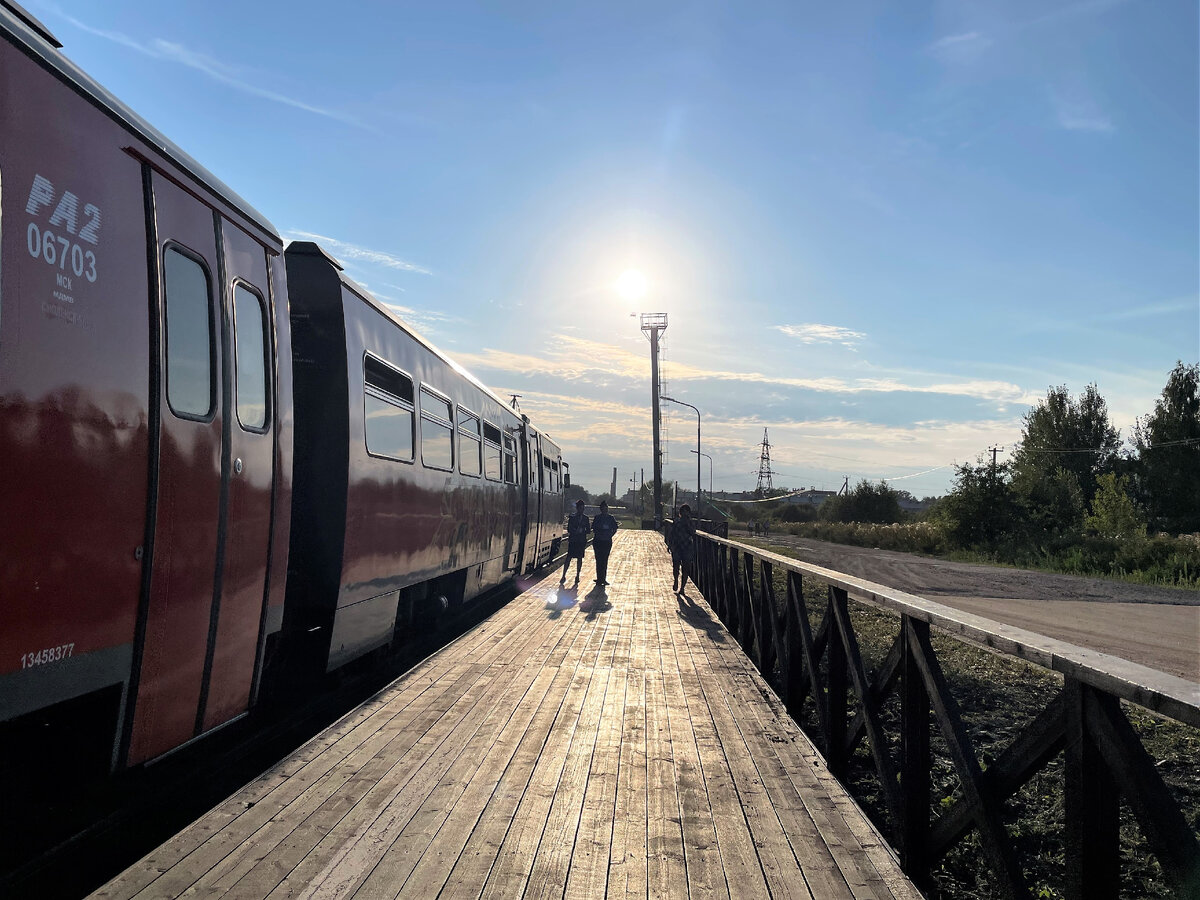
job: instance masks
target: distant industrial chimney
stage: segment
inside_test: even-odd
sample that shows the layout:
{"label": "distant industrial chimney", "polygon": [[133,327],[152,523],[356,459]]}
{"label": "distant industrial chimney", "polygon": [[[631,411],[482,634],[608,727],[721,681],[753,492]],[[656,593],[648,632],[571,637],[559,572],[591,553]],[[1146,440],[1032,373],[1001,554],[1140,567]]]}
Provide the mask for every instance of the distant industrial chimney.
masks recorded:
{"label": "distant industrial chimney", "polygon": [[617,469],[616,467],[613,468],[612,483],[610,493],[614,498],[617,498]]}

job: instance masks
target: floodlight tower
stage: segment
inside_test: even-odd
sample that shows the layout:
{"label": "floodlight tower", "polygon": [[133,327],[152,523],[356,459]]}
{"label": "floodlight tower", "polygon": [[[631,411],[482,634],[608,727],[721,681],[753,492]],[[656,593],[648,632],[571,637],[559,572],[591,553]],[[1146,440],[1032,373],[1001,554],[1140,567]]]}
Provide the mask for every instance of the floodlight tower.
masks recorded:
{"label": "floodlight tower", "polygon": [[667,329],[667,313],[643,313],[640,318],[641,330],[649,336],[651,348],[653,454],[654,516],[656,523],[662,522],[662,470],[659,365],[659,336]]}

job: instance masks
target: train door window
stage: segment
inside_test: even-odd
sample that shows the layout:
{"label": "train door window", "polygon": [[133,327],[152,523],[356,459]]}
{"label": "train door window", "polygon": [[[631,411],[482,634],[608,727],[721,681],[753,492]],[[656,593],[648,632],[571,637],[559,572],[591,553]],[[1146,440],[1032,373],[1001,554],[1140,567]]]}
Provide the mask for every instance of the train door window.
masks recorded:
{"label": "train door window", "polygon": [[422,386],[420,399],[421,411],[421,444],[422,462],[426,467],[453,471],[454,466],[453,455],[453,430],[451,404],[448,400],[432,392],[429,388]]}
{"label": "train door window", "polygon": [[364,356],[365,412],[365,440],[370,454],[405,462],[413,462],[414,438],[413,382],[408,376],[371,356]]}
{"label": "train door window", "polygon": [[503,474],[505,483],[512,484],[517,484],[516,448],[514,438],[506,433],[503,437]]}
{"label": "train door window", "polygon": [[481,462],[480,421],[478,417],[459,406],[458,413],[459,457],[459,469],[461,473],[479,478],[482,469]]}
{"label": "train door window", "polygon": [[543,479],[542,484],[543,490],[548,493],[552,493],[554,490],[553,476],[550,465],[550,461],[548,457],[542,456],[542,463]]}
{"label": "train door window", "polygon": [[485,422],[484,429],[485,476],[491,481],[500,481],[502,476],[501,463],[501,433],[498,427],[489,422]]}
{"label": "train door window", "polygon": [[268,394],[267,385],[267,359],[266,318],[262,296],[239,282],[234,288],[234,311],[237,397],[236,407],[238,419],[244,429],[261,432],[266,432]]}
{"label": "train door window", "polygon": [[165,250],[163,259],[166,333],[167,398],[171,409],[177,416],[206,420],[213,412],[213,378],[212,319],[208,273],[197,259],[169,245]]}
{"label": "train door window", "polygon": [[561,492],[561,483],[558,462],[555,460],[551,460],[550,463],[553,486],[553,491],[556,493]]}

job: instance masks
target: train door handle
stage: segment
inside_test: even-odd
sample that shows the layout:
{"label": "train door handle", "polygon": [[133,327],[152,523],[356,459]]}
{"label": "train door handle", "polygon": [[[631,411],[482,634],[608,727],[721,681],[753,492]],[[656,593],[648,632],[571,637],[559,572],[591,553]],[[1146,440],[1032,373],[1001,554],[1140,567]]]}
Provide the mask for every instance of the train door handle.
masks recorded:
{"label": "train door handle", "polygon": [[235,459],[234,465],[234,469],[237,474],[241,474],[243,470],[243,462],[240,457]]}

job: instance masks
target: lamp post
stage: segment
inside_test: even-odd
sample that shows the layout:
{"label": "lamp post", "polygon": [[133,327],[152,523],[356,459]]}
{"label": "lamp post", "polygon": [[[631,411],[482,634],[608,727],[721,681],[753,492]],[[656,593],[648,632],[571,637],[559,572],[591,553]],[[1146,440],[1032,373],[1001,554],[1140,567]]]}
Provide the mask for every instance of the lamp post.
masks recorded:
{"label": "lamp post", "polygon": [[701,469],[700,458],[701,436],[701,415],[699,409],[691,404],[663,395],[660,399],[690,408],[696,413],[697,417],[697,506],[696,514],[698,518],[700,514],[701,494]]}
{"label": "lamp post", "polygon": [[688,452],[696,453],[708,459],[710,472],[710,504],[711,502],[711,498],[713,494],[712,467],[712,458],[709,454],[700,452],[695,450],[692,450]]}

